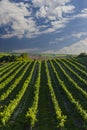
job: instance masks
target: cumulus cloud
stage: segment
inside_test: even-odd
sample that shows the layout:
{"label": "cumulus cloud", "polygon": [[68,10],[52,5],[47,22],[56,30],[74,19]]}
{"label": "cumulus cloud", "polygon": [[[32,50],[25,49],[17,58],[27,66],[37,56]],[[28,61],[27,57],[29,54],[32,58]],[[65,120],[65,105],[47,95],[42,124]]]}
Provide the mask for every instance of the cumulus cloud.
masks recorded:
{"label": "cumulus cloud", "polygon": [[49,5],[47,6],[51,7],[59,5],[64,5],[72,0],[52,0],[54,1],[48,0],[32,0],[35,7],[40,7],[44,5]]}
{"label": "cumulus cloud", "polygon": [[27,8],[29,7],[28,4],[24,4],[23,2],[15,3],[16,2],[11,2],[8,0],[2,0],[0,3],[0,26],[8,25],[7,28],[10,26],[11,30],[6,32],[8,34],[6,34],[1,37],[5,38],[9,37],[16,36],[20,38],[21,37],[26,33],[27,35],[27,33],[31,35],[31,33],[38,32],[38,27],[37,29],[36,24],[31,15],[31,13]]}
{"label": "cumulus cloud", "polygon": [[12,3],[7,0],[4,0],[0,2],[0,25],[7,24],[8,22],[8,24],[14,21],[18,21],[19,20],[20,22],[19,18],[19,16],[21,20],[24,20],[24,16],[29,16],[30,14],[26,9],[26,5],[22,4],[24,3],[15,4],[17,3]]}
{"label": "cumulus cloud", "polygon": [[72,11],[76,8],[74,6],[69,4],[70,5],[66,5],[66,3],[70,2],[72,0],[52,0],[54,1],[48,0],[33,0],[33,5],[34,7],[38,7],[40,9],[36,12],[36,16],[39,17],[46,17],[50,18],[50,16],[52,20],[52,16],[54,20],[54,16],[57,20],[57,18],[61,18],[63,13],[69,13],[74,12]]}
{"label": "cumulus cloud", "polygon": [[80,41],[73,44],[69,46],[63,48],[58,51],[58,53],[69,54],[78,54],[83,52],[87,52],[87,38],[83,39],[85,40],[80,40]]}
{"label": "cumulus cloud", "polygon": [[65,23],[67,23],[67,21],[64,21],[64,19],[61,21],[52,21],[51,24],[55,30],[56,29],[57,29],[65,27]]}
{"label": "cumulus cloud", "polygon": [[78,18],[87,18],[87,8],[83,8],[85,9],[82,9],[80,13],[76,15],[73,16],[73,19]]}
{"label": "cumulus cloud", "polygon": [[65,19],[63,16],[63,14],[69,14],[73,12],[75,8],[74,6],[69,4],[70,5],[66,5],[67,2],[70,2],[70,0],[53,0],[55,1],[47,0],[33,0],[33,5],[34,7],[38,7],[39,9],[36,13],[36,17],[39,18],[41,17],[46,18],[49,20],[50,20],[51,24],[54,28],[58,29],[62,27],[65,27],[65,24],[69,21],[68,17],[67,19],[66,23],[65,21],[64,23]]}
{"label": "cumulus cloud", "polygon": [[87,32],[81,32],[77,33],[73,33],[72,36],[78,38],[80,38],[84,36],[87,36]]}
{"label": "cumulus cloud", "polygon": [[[10,38],[15,36],[16,37],[20,38],[25,37],[30,38],[35,37],[41,34],[47,33],[51,33],[56,31],[61,28],[61,29],[64,28],[69,21],[69,18],[67,18],[63,17],[63,13],[68,14],[69,12],[69,14],[73,12],[75,8],[75,7],[68,2],[72,1],[70,0],[52,0],[54,1],[48,0],[32,0],[32,5],[29,4],[29,0],[26,0],[26,2],[22,1],[23,2],[18,2],[18,3],[10,1],[11,0],[1,0],[0,3],[0,27],[3,27],[5,34],[1,34],[0,37],[3,38]],[[36,17],[37,19],[44,18],[50,22],[50,27],[45,27],[42,31],[41,28],[38,24],[35,18]],[[33,9],[33,8],[38,8],[34,14]],[[41,24],[42,28],[45,26],[45,22]],[[68,3],[70,4],[66,5],[66,3]]]}
{"label": "cumulus cloud", "polygon": [[85,13],[87,14],[87,8],[85,8],[80,12]]}

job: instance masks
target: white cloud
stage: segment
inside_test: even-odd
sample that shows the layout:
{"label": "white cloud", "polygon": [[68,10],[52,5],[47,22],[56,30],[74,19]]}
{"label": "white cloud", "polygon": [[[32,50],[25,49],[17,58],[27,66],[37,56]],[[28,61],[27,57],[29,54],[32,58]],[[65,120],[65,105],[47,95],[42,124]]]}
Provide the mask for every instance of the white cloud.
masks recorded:
{"label": "white cloud", "polygon": [[[25,4],[22,2],[17,3],[11,2],[8,0],[2,0],[0,3],[0,26],[9,25],[11,27],[12,31],[11,30],[9,34],[9,31],[5,32],[8,33],[0,37],[7,38],[12,37],[12,36],[23,37],[23,36],[25,33],[29,35],[30,35],[35,32],[35,33],[38,32],[38,29],[34,20],[33,19],[32,15],[31,17],[31,12],[28,12],[30,11],[26,8],[28,8],[28,4]],[[27,17],[29,18],[26,18]]]}
{"label": "white cloud", "polygon": [[87,8],[85,8],[80,12],[85,13],[87,14]]}
{"label": "white cloud", "polygon": [[32,0],[33,3],[35,7],[40,7],[44,5],[51,7],[53,7],[54,5],[54,7],[58,5],[61,6],[59,5],[64,5],[72,0],[52,0],[54,1],[48,0]]}
{"label": "white cloud", "polygon": [[63,13],[67,14],[65,13],[68,13],[69,14],[73,12],[75,8],[74,6],[70,4],[68,5],[66,5],[66,3],[72,1],[70,0],[52,0],[54,1],[48,0],[33,0],[33,5],[34,7],[38,7],[39,9],[36,13],[36,17],[39,18],[43,17],[44,18],[48,19],[51,23],[52,27],[57,30],[58,29],[64,27],[65,27],[66,23],[69,22],[70,19],[68,17],[67,20],[63,17]]}
{"label": "white cloud", "polygon": [[41,33],[43,34],[50,33],[56,31],[54,28],[49,28],[45,30]]}
{"label": "white cloud", "polygon": [[47,8],[43,6],[42,6],[38,12],[36,13],[36,17],[40,17],[38,16],[42,17],[46,17],[47,15]]}
{"label": "white cloud", "polygon": [[18,35],[18,38],[22,38],[23,37],[21,33],[15,32],[10,32],[12,33],[8,32],[7,34],[1,35],[0,34],[0,38],[6,38],[4,39],[14,37]]}
{"label": "white cloud", "polygon": [[72,36],[77,38],[81,38],[83,36],[87,36],[87,32],[81,32],[77,33],[73,33]]}
{"label": "white cloud", "polygon": [[48,0],[33,0],[33,6],[35,7],[39,7],[39,11],[37,11],[36,16],[39,17],[47,17],[48,18],[52,17],[55,18],[53,17],[57,18],[61,18],[62,17],[62,13],[70,13],[76,8],[72,5],[64,5],[68,2],[70,2],[70,0],[60,0],[62,1],[58,0],[52,0],[54,1]]}
{"label": "white cloud", "polygon": [[65,13],[72,13],[74,11],[75,7],[72,5],[68,5],[66,6],[62,6],[62,11]]}
{"label": "white cloud", "polygon": [[64,19],[61,21],[52,21],[51,24],[52,25],[54,29],[62,28],[65,27],[65,23],[67,23],[67,21],[64,21]]}
{"label": "white cloud", "polygon": [[87,8],[82,9],[84,10],[80,10],[82,11],[78,14],[73,16],[73,19],[78,18],[87,18]]}
{"label": "white cloud", "polygon": [[74,43],[71,45],[67,47],[65,47],[59,50],[58,53],[67,54],[78,54],[83,52],[87,52],[87,38],[85,38],[85,39],[78,42]]}
{"label": "white cloud", "polygon": [[0,25],[3,24],[7,24],[8,22],[8,24],[12,21],[13,22],[14,21],[23,20],[24,18],[24,16],[30,16],[30,12],[28,12],[26,8],[27,6],[28,5],[21,3],[23,2],[16,4],[17,3],[12,3],[7,0],[2,0],[0,3]]}
{"label": "white cloud", "polygon": [[[1,0],[0,3],[0,27],[2,27],[3,26],[6,34],[0,35],[1,38],[10,38],[15,36],[16,37],[20,38],[25,37],[30,38],[35,37],[41,34],[50,33],[57,31],[60,29],[64,28],[69,21],[78,18],[87,18],[87,8],[84,8],[79,14],[73,15],[73,17],[69,16],[67,18],[65,14],[65,17],[63,17],[63,13],[68,14],[74,13],[73,12],[75,8],[74,6],[70,4],[71,0],[52,0],[54,1],[48,0],[32,0],[33,4],[31,7],[29,3],[19,2],[18,3],[12,2],[8,0]],[[45,20],[43,24],[39,26],[34,18],[36,16],[38,19],[43,18],[47,19]],[[76,34],[72,34],[72,36],[79,38],[85,35],[84,33],[80,33]],[[35,12],[37,13],[32,15],[32,7],[33,6],[34,8],[38,7],[39,9]],[[46,21],[49,22],[50,22],[51,26],[49,28],[47,27],[49,26],[45,25]],[[5,25],[7,26],[4,27],[4,25]],[[9,28],[10,26],[11,30]],[[28,1],[30,0],[25,0]],[[69,4],[66,4],[67,3]]]}
{"label": "white cloud", "polygon": [[[34,4],[31,7],[29,3],[20,2],[16,3],[17,2],[12,2],[9,0],[1,0],[0,3],[0,27],[2,27],[3,26],[5,30],[5,34],[1,35],[0,36],[2,38],[10,38],[15,36],[16,37],[20,38],[25,37],[30,38],[35,37],[41,34],[47,33],[51,33],[56,31],[61,28],[64,28],[69,21],[69,18],[65,18],[63,17],[63,13],[69,13],[73,12],[74,8],[75,8],[74,6],[69,4],[67,6],[66,3],[72,1],[70,0],[52,0],[54,1],[48,0],[32,0],[33,3]],[[35,18],[35,15],[39,20],[42,16],[42,18],[47,18],[45,19],[49,22],[50,20],[51,27],[47,28],[44,28],[43,31],[42,31],[40,26],[39,26],[34,18]],[[34,8],[37,7],[40,9],[35,12],[37,13],[32,15],[32,7],[33,6]],[[41,25],[43,29],[45,22]],[[10,30],[9,28],[10,26]]]}

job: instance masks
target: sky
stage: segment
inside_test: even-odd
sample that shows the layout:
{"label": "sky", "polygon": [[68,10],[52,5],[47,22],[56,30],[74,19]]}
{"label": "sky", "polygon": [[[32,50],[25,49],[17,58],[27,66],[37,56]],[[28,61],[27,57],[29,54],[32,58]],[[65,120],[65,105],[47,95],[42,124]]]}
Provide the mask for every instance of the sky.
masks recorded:
{"label": "sky", "polygon": [[69,54],[78,54],[83,52],[87,52],[87,0],[0,0],[0,51],[3,52],[20,52],[25,53],[23,52],[30,53],[40,53]]}

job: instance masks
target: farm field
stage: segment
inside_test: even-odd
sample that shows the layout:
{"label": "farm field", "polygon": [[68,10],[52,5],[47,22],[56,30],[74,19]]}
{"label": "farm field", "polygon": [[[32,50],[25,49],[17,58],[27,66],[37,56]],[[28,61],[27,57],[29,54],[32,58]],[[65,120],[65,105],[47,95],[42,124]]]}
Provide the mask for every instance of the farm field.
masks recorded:
{"label": "farm field", "polygon": [[59,58],[57,59],[53,58],[55,59],[45,60],[35,60],[28,62],[13,62],[9,63],[1,64],[0,69],[0,130],[87,130],[87,63],[83,62],[80,61],[75,58]]}

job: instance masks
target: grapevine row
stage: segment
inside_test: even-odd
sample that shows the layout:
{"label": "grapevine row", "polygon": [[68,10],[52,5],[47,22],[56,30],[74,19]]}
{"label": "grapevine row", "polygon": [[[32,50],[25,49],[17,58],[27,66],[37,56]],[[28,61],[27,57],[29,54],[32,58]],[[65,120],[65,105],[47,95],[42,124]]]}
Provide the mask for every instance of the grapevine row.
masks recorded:
{"label": "grapevine row", "polygon": [[86,65],[85,67],[83,64],[82,64],[76,61],[75,58],[69,58],[71,59],[66,59],[77,65],[78,66],[80,66],[78,67],[85,71],[87,71]]}
{"label": "grapevine row", "polygon": [[6,72],[5,73],[5,74],[1,76],[0,81],[0,83],[4,82],[2,81],[9,77],[9,75],[11,75],[13,71],[14,73],[14,70],[18,67],[20,67],[18,66],[22,64],[21,63],[17,64],[19,63],[16,63],[12,65],[10,69]]}
{"label": "grapevine row", "polygon": [[81,73],[85,76],[87,76],[87,73],[83,70],[78,67],[78,66],[73,63],[72,63],[68,60],[62,59],[67,63],[71,65],[71,66],[75,68],[75,70],[76,70]]}
{"label": "grapevine row", "polygon": [[[14,71],[15,70],[15,71],[11,76],[10,74],[9,78],[7,78],[4,82],[0,83],[0,91],[2,88],[3,90],[5,86],[10,82],[11,82],[12,79],[19,73],[20,69],[21,68],[26,65],[26,63],[22,64],[22,65],[20,64],[14,67],[10,72]],[[18,70],[17,72],[16,70],[17,68]],[[21,65],[21,67],[19,66]],[[6,73],[6,75],[7,75],[7,74]]]}
{"label": "grapevine row", "polygon": [[56,63],[62,71],[67,78],[69,82],[71,82],[74,87],[78,90],[87,98],[87,92],[86,92],[75,82],[74,81],[67,73],[55,59],[55,61]]}
{"label": "grapevine row", "polygon": [[[71,129],[71,127],[74,128],[80,127],[78,123],[78,126],[76,126],[75,122],[78,122],[78,120],[76,116],[77,115],[78,117],[78,113],[73,114],[72,112],[74,108],[72,105],[73,104],[69,101],[67,96],[61,86],[57,78],[54,70],[50,62],[48,62],[49,68],[50,69],[51,81],[52,81],[54,90],[57,98],[61,107],[63,112],[66,114],[67,114],[67,120],[65,124],[65,129],[67,125],[70,126]],[[58,74],[61,75],[61,73],[62,72],[58,71]],[[60,79],[63,81],[62,77],[64,76],[61,77],[60,75]]]}
{"label": "grapevine row", "polygon": [[[6,64],[8,63],[4,64],[1,66],[0,67],[0,71],[1,71],[5,70],[11,66],[11,65],[15,63],[10,63]],[[0,72],[0,73],[1,73],[2,72]]]}
{"label": "grapevine row", "polygon": [[54,108],[56,116],[57,123],[57,127],[61,128],[64,127],[64,123],[66,122],[66,116],[62,114],[62,112],[58,103],[58,100],[56,98],[55,93],[53,89],[53,87],[51,83],[51,78],[49,72],[48,66],[46,61],[45,60],[46,74],[47,72],[48,85],[50,93],[50,94]]}
{"label": "grapevine row", "polygon": [[38,104],[39,98],[40,81],[41,73],[41,63],[39,63],[39,69],[38,67],[39,71],[38,69],[38,74],[34,87],[34,96],[32,105],[29,109],[28,107],[28,110],[26,114],[26,117],[30,125],[30,127],[34,127],[35,123],[37,120]]}
{"label": "grapevine row", "polygon": [[[19,75],[19,77],[15,80],[11,86],[10,85],[6,92],[2,93],[1,97],[0,95],[0,100],[5,100],[15,87],[17,87],[17,86],[25,74],[28,69],[30,65],[28,62],[28,64],[23,71],[21,75]],[[23,69],[24,66],[21,66],[16,72],[16,74],[20,72],[19,71]]]}
{"label": "grapevine row", "polygon": [[3,69],[5,70],[1,70],[0,75],[1,76],[3,77],[1,79],[0,77],[0,82],[3,78],[4,73],[8,73],[9,71],[10,70],[18,64],[19,63],[11,63],[10,65],[5,68]]}
{"label": "grapevine row", "polygon": [[[84,121],[86,123],[87,123],[87,114],[86,110],[83,109],[79,102],[75,100],[73,96],[69,91],[62,80],[60,78],[57,71],[56,70],[52,62],[50,61],[52,67],[57,78],[60,85],[66,94],[68,98],[73,105],[75,105],[76,108],[79,113]],[[58,66],[61,68],[62,68],[59,64]],[[63,71],[63,70],[62,69],[62,71]],[[86,124],[85,124],[85,125],[86,125]]]}
{"label": "grapevine row", "polygon": [[62,60],[59,60],[70,72],[78,78],[78,80],[80,80],[83,84],[87,85],[87,81],[80,76],[72,69]]}
{"label": "grapevine row", "polygon": [[30,73],[26,79],[24,83],[22,88],[16,96],[16,98],[10,101],[11,102],[7,105],[9,106],[6,106],[2,112],[0,112],[0,124],[3,126],[4,125],[10,120],[11,116],[16,108],[20,102],[25,92],[28,87],[33,75],[34,70],[36,63],[37,62],[35,62]]}
{"label": "grapevine row", "polygon": [[76,61],[86,67],[84,68],[87,68],[87,63],[85,59],[83,58],[74,58],[72,59]]}

